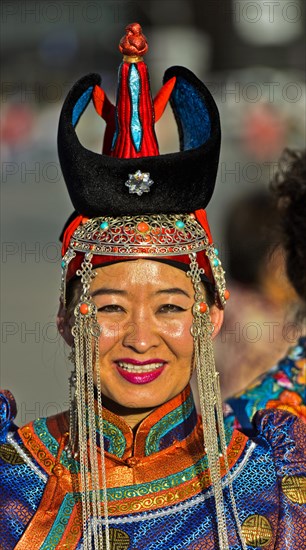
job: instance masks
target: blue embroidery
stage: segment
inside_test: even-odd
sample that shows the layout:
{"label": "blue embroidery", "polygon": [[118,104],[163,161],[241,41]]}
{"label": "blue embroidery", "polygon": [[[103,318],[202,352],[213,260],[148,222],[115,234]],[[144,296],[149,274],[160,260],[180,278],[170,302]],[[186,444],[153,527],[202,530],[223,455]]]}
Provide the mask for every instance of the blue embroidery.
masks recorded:
{"label": "blue embroidery", "polygon": [[[192,395],[191,393],[186,401],[177,408],[166,415],[158,422],[153,426],[147,436],[145,446],[145,452],[146,456],[155,453],[165,447],[161,444],[164,438],[172,432],[173,438],[178,440],[182,440],[188,436],[195,427],[197,422],[197,416]],[[187,429],[188,420],[192,414],[193,415],[190,424]],[[167,446],[171,445],[171,438],[169,437],[168,442]]]}
{"label": "blue embroidery", "polygon": [[[0,458],[0,498],[1,502],[0,511],[0,547],[4,550],[9,550],[15,547],[17,542],[21,537],[30,519],[34,514],[40,502],[45,486],[45,482],[25,463],[17,463],[13,464]],[[23,444],[18,434],[13,437],[22,449]],[[32,456],[31,460],[39,470],[41,469]]]}
{"label": "blue embroidery", "polygon": [[0,443],[6,441],[6,438],[9,431],[13,431],[15,429],[13,423],[14,419],[13,406],[13,396],[10,397],[9,393],[4,393],[0,392]]}
{"label": "blue embroidery", "polygon": [[306,397],[303,370],[303,366],[299,362],[306,357],[306,337],[301,337],[296,345],[290,348],[287,356],[282,359],[271,369],[259,377],[248,387],[242,392],[227,399],[227,403],[230,407],[225,416],[225,423],[227,427],[232,428],[237,421],[243,429],[249,429],[251,426],[251,420],[256,411],[262,409],[266,408],[267,403],[272,400],[281,402],[282,395],[284,391],[288,391],[302,398],[301,402],[305,403]]}

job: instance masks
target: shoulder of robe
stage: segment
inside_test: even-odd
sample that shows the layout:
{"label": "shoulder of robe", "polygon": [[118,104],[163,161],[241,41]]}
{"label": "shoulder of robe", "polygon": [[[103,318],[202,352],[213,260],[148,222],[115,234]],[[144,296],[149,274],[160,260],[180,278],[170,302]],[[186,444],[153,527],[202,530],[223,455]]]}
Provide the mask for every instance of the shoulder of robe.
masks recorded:
{"label": "shoulder of robe", "polygon": [[254,439],[258,444],[267,445],[272,449],[276,471],[279,477],[300,475],[298,476],[306,476],[306,456],[305,452],[306,446],[306,424],[298,417],[280,409],[265,409],[257,412],[254,416],[253,421],[253,425],[255,429],[255,435]]}

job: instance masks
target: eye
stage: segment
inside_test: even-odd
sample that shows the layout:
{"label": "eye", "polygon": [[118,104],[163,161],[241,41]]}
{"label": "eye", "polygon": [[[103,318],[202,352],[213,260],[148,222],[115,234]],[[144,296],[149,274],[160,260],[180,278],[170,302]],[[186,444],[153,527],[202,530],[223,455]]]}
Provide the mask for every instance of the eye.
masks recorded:
{"label": "eye", "polygon": [[161,306],[160,306],[158,310],[158,313],[178,313],[186,311],[187,310],[175,304],[165,304]]}
{"label": "eye", "polygon": [[98,308],[98,312],[114,313],[123,312],[125,311],[123,307],[119,305],[115,304],[109,304]]}

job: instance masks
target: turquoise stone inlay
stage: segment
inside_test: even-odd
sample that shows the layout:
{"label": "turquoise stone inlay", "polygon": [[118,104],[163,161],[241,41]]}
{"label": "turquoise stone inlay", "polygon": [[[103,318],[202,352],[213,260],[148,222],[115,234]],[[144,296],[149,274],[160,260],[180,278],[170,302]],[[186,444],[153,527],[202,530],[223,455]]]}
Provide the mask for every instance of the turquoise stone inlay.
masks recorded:
{"label": "turquoise stone inlay", "polygon": [[132,63],[130,67],[128,79],[129,86],[130,90],[131,100],[131,117],[130,126],[131,134],[136,151],[138,152],[140,151],[142,136],[142,128],[139,116],[139,107],[140,85],[140,79],[138,71],[136,64]]}

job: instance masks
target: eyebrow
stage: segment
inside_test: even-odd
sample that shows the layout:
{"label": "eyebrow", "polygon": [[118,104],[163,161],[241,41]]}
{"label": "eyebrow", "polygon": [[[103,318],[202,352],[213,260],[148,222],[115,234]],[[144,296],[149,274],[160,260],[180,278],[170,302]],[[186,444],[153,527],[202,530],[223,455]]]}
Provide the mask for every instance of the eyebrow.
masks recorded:
{"label": "eyebrow", "polygon": [[156,294],[174,294],[183,295],[189,298],[190,298],[190,296],[186,291],[182,289],[177,287],[172,287],[174,288],[163,289],[156,292]]}
{"label": "eyebrow", "polygon": [[97,289],[90,294],[92,298],[98,295],[109,295],[113,294],[122,295],[127,295],[127,291],[117,289],[109,288],[102,287],[102,288]]}
{"label": "eyebrow", "polygon": [[[99,296],[104,295],[113,295],[111,294],[127,296],[127,291],[123,290],[102,287],[95,290],[91,293],[91,297]],[[156,293],[157,295],[164,294],[170,294],[183,295],[189,298],[190,298],[190,295],[185,291],[184,290],[177,287],[173,287],[173,288],[162,289],[157,291]]]}

